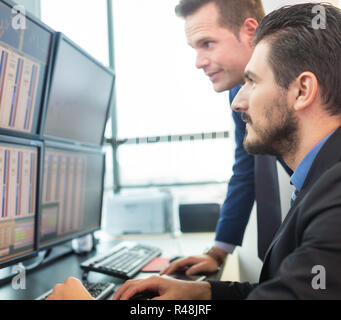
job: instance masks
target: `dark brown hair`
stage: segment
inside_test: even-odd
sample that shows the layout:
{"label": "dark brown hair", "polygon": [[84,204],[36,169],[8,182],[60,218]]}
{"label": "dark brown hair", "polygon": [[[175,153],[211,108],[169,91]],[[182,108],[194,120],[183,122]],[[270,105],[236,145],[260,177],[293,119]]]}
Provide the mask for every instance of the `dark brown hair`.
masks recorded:
{"label": "dark brown hair", "polygon": [[[265,40],[270,44],[269,61],[275,77],[277,84],[286,89],[302,72],[309,71],[315,75],[321,88],[322,100],[329,114],[334,115],[341,114],[341,10],[327,3],[306,3],[297,5],[283,7],[271,13],[264,18],[259,25],[254,37],[253,45],[256,46],[260,41]],[[323,7],[325,12],[325,19],[316,20],[323,11],[315,11],[317,5]],[[325,22],[325,28],[316,27],[316,22],[322,26],[321,22]]]}
{"label": "dark brown hair", "polygon": [[265,15],[263,6],[261,0],[181,0],[175,9],[176,14],[181,17],[184,18],[194,13],[198,10],[203,6],[209,3],[214,3],[217,7],[219,11],[220,15],[220,24],[226,27],[230,30],[235,34],[238,39],[239,35],[239,32],[242,25],[247,18],[253,18],[259,23],[264,16]]}

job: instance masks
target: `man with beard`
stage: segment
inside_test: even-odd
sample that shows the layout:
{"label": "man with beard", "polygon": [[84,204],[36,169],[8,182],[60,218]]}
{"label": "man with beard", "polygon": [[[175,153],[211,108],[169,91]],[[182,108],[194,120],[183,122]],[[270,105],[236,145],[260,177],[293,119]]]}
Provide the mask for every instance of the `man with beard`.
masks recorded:
{"label": "man with beard", "polygon": [[[214,245],[208,250],[200,255],[184,257],[174,261],[161,274],[171,274],[179,270],[185,269],[187,275],[212,272],[222,265],[229,254],[233,253],[236,246],[242,245],[243,237],[255,200],[257,205],[258,257],[263,260],[267,249],[281,223],[281,213],[276,158],[269,156],[254,156],[247,153],[243,147],[243,141],[245,134],[245,124],[238,112],[233,111],[232,116],[235,127],[235,161],[233,167],[233,174],[229,180],[227,195],[220,212],[220,217],[217,224]],[[196,52],[196,67],[204,72],[209,78],[216,92],[223,92],[229,90],[230,104],[244,81],[243,72],[253,52],[252,39],[258,24],[265,15],[261,0],[181,0],[175,10],[178,16],[184,19],[187,42]],[[292,172],[280,158],[279,161],[290,176]]]}
{"label": "man with beard", "polygon": [[270,154],[281,157],[294,172],[291,181],[297,190],[293,195],[293,204],[267,252],[259,280],[257,284],[217,281],[189,282],[159,277],[152,277],[148,279],[127,281],[115,294],[114,299],[128,299],[137,293],[145,291],[155,291],[155,299],[334,299],[341,299],[341,279],[339,275],[341,263],[341,94],[339,87],[341,80],[341,10],[327,4],[318,4],[319,11],[326,13],[326,28],[315,28],[312,22],[316,14],[316,2],[280,8],[264,18],[257,29],[253,42],[255,49],[250,61],[244,70],[245,83],[233,102],[233,109],[242,113],[242,118],[247,123],[244,147],[248,152],[258,154]]}
{"label": "man with beard", "polygon": [[[282,8],[273,12],[264,18],[257,29],[253,42],[255,49],[244,73],[245,83],[233,102],[233,109],[241,113],[246,124],[245,149],[253,153],[267,153],[282,157],[294,172],[290,180],[297,190],[293,195],[293,204],[266,254],[259,281],[255,284],[217,281],[189,282],[157,276],[142,280],[129,280],[117,290],[113,298],[123,300],[145,291],[153,291],[156,299],[174,300],[179,299],[193,300],[226,299],[340,299],[341,278],[339,274],[341,267],[341,94],[339,87],[341,80],[341,10],[327,4],[308,3]],[[64,284],[56,286],[54,292],[49,298],[89,298],[79,281],[71,278]],[[312,23],[316,15],[316,9],[325,13],[326,28],[318,28]]]}
{"label": "man with beard", "polygon": [[[235,247],[241,245],[245,231],[255,200],[257,204],[258,245],[258,255],[262,260],[271,241],[281,222],[281,215],[276,161],[276,157],[249,155],[243,147],[243,141],[245,134],[245,124],[238,112],[232,111],[232,116],[235,127],[235,160],[233,166],[233,174],[229,180],[227,195],[222,207],[217,225],[214,245],[208,250],[200,255],[185,257],[172,262],[163,272],[163,274],[171,274],[178,269],[187,268],[186,274],[207,273],[217,270],[224,262],[228,254],[233,253]],[[215,91],[222,92],[229,90],[229,99],[231,103],[244,81],[243,72],[253,52],[252,39],[258,25],[265,14],[261,0],[180,0],[175,9],[177,15],[185,20],[185,31],[188,44],[195,50],[196,54],[195,64],[210,80]],[[291,170],[282,162],[283,165],[290,175]]]}

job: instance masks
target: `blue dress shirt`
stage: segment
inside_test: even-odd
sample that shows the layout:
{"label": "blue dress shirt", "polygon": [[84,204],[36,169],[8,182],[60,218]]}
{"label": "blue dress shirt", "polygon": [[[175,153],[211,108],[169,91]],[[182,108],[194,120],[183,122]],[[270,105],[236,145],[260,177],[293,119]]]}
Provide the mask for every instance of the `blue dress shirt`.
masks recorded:
{"label": "blue dress shirt", "polygon": [[[315,146],[304,158],[300,163],[291,177],[290,182],[291,184],[295,186],[296,190],[300,191],[303,185],[307,175],[318,153],[324,144],[328,139],[334,132],[335,130],[329,134],[324,138],[317,144]],[[292,195],[292,200],[296,200],[296,196],[295,191]]]}

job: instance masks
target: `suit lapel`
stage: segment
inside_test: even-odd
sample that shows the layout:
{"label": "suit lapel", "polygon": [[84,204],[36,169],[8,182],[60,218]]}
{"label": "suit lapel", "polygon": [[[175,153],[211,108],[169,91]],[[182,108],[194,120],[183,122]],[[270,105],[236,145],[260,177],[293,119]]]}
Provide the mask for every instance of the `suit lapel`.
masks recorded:
{"label": "suit lapel", "polygon": [[336,163],[341,160],[341,127],[339,127],[330,137],[322,147],[315,159],[310,169],[302,188],[284,220],[270,245],[266,253],[263,266],[263,270],[266,265],[270,256],[271,251],[274,245],[278,242],[281,237],[281,235],[284,231],[285,227],[292,218],[292,214],[295,209],[300,202],[309,191],[310,187],[314,185],[314,184],[322,174]]}
{"label": "suit lapel", "polygon": [[337,162],[341,160],[341,127],[339,127],[329,138],[323,146],[317,155],[314,161],[302,187],[301,191],[303,191],[310,188],[323,173],[331,167]]}

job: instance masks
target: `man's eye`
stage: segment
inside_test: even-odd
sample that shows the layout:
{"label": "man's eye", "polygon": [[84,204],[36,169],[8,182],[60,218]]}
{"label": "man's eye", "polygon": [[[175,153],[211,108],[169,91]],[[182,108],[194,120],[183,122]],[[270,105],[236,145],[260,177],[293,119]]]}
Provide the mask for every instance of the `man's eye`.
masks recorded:
{"label": "man's eye", "polygon": [[210,48],[212,46],[212,42],[211,41],[207,41],[203,43],[203,46],[207,48]]}
{"label": "man's eye", "polygon": [[248,77],[247,82],[253,87],[254,87],[256,83],[253,79],[249,78]]}

